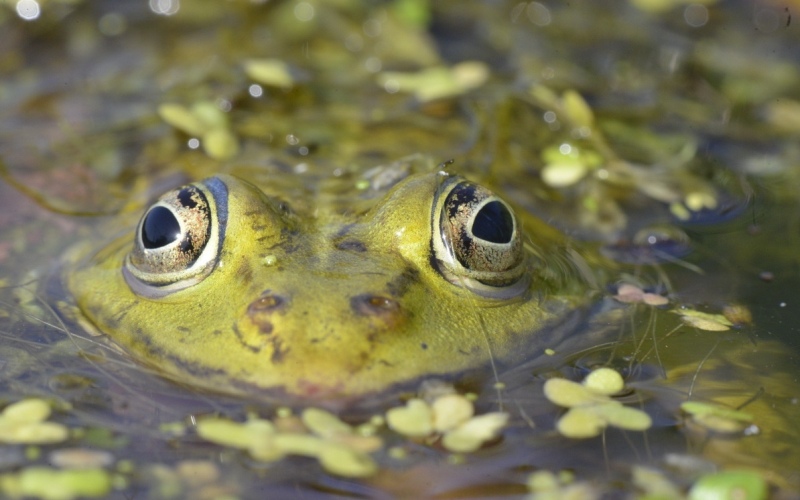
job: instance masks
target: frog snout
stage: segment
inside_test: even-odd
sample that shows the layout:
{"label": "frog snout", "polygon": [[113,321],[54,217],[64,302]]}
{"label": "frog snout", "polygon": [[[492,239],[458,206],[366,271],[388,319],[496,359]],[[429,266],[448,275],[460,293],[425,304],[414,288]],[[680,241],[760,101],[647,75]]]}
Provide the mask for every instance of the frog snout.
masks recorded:
{"label": "frog snout", "polygon": [[391,334],[403,328],[408,320],[409,314],[398,299],[381,292],[351,293],[339,291],[314,297],[303,293],[293,294],[268,289],[264,291],[247,305],[244,313],[234,326],[234,332],[240,341],[255,353],[270,346],[274,357],[276,352],[324,351],[335,344],[337,349],[347,344],[353,349],[368,349],[371,342],[380,342],[383,334]]}

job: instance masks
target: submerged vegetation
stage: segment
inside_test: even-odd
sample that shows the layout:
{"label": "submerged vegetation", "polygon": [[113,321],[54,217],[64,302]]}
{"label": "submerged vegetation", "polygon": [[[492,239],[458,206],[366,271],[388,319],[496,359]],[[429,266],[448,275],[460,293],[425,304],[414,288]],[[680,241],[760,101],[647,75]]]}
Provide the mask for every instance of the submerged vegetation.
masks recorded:
{"label": "submerged vegetation", "polygon": [[[640,0],[608,4],[525,1],[202,1],[0,0],[0,280],[0,490],[5,497],[248,498],[257,495],[327,497],[691,498],[789,498],[800,493],[800,453],[796,295],[800,249],[800,149],[800,62],[795,3]],[[165,380],[124,353],[75,310],[59,279],[64,259],[96,249],[99,239],[125,235],[154,197],[173,187],[222,172],[251,179],[307,213],[359,214],[410,173],[446,169],[492,187],[524,218],[537,216],[592,251],[553,258],[554,267],[537,275],[545,284],[560,279],[559,259],[571,263],[587,284],[588,307],[554,327],[572,335],[531,337],[536,355],[510,364],[494,358],[485,370],[423,381],[347,405],[327,406],[213,394]],[[264,267],[283,264],[273,254],[262,257]]]}

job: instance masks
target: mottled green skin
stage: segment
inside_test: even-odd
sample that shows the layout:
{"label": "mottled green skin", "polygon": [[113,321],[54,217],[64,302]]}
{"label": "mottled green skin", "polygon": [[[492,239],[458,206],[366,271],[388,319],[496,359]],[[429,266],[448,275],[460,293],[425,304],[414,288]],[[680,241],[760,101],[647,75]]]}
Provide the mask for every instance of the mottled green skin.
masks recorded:
{"label": "mottled green skin", "polygon": [[325,398],[357,396],[428,375],[446,374],[486,365],[491,357],[508,360],[549,347],[536,343],[538,331],[567,314],[586,296],[586,286],[573,270],[577,253],[564,251],[567,243],[559,233],[532,217],[519,218],[525,245],[526,280],[531,284],[519,295],[509,299],[487,298],[447,281],[433,264],[431,238],[434,200],[442,178],[441,174],[415,174],[399,182],[363,214],[326,213],[317,206],[314,214],[285,213],[256,187],[229,176],[221,176],[228,188],[228,224],[218,263],[202,282],[161,298],[138,297],[123,279],[122,266],[133,245],[133,231],[67,269],[66,283],[84,317],[138,359],[183,382],[227,392],[251,393],[274,389],[298,396]]}

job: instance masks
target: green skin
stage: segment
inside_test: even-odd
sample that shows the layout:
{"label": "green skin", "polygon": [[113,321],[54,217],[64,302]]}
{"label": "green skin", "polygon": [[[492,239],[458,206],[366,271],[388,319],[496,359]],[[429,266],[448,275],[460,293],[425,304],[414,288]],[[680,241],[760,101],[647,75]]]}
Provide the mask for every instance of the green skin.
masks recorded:
{"label": "green skin", "polygon": [[493,358],[509,362],[551,346],[529,342],[543,328],[567,314],[586,298],[588,286],[575,270],[576,253],[560,233],[528,215],[517,218],[524,249],[524,283],[530,283],[512,297],[486,297],[444,278],[432,259],[433,220],[439,217],[442,203],[436,201],[442,174],[413,174],[396,185],[362,215],[282,213],[276,201],[251,184],[230,176],[217,177],[227,186],[227,223],[217,261],[206,277],[198,283],[160,297],[142,297],[131,288],[121,272],[134,243],[134,232],[68,267],[65,280],[84,318],[139,360],[184,383],[230,393],[284,392],[298,397],[320,399],[359,396],[430,375],[450,374],[486,365]]}

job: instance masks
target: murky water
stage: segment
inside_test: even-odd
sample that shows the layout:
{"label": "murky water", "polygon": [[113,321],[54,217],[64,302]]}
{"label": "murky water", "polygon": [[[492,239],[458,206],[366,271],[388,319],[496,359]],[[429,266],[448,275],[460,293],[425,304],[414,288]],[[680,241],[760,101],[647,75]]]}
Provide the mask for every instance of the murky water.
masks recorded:
{"label": "murky water", "polygon": [[[9,495],[19,490],[20,474],[38,464],[71,471],[56,459],[58,450],[80,448],[109,485],[95,494],[119,498],[516,497],[532,494],[527,483],[535,471],[569,472],[575,479],[558,487],[611,498],[651,494],[680,497],[703,477],[721,470],[752,470],[767,483],[772,498],[790,498],[800,493],[798,310],[800,215],[797,194],[800,183],[800,56],[794,3],[744,2],[648,6],[643,2],[620,2],[614,7],[541,2],[289,2],[25,2],[0,4],[0,364],[0,398],[5,405],[30,397],[46,398],[55,411],[50,420],[71,428],[69,438],[52,445],[8,444],[0,446],[0,488]],[[500,435],[475,453],[453,453],[433,437],[415,440],[378,425],[382,446],[370,453],[378,471],[358,480],[327,472],[316,460],[295,454],[277,461],[256,461],[246,451],[211,443],[197,435],[196,421],[215,414],[242,422],[248,414],[279,421],[281,404],[209,394],[165,380],[131,360],[102,336],[88,334],[64,304],[70,300],[60,283],[61,257],[75,243],[91,244],[130,231],[149,202],[166,189],[222,171],[255,180],[271,178],[277,194],[328,209],[346,210],[353,199],[346,194],[374,167],[411,157],[428,166],[455,159],[454,168],[491,186],[515,204],[618,261],[591,312],[571,327],[575,338],[601,339],[589,350],[583,341],[525,363],[453,379],[457,390],[477,394],[476,413],[507,412],[511,419]],[[614,400],[647,413],[653,423],[645,432],[608,427],[598,438],[570,439],[554,430],[564,411],[544,396],[544,381],[558,376],[580,381],[598,366],[611,366],[624,376],[627,389]],[[694,418],[680,405],[687,401],[707,402],[748,414],[731,430]],[[341,412],[354,425],[402,404],[410,393],[387,395]],[[204,128],[197,135],[163,113],[167,102],[215,120],[216,140]],[[669,299],[668,305],[623,304],[614,297],[624,282]],[[736,325],[724,331],[685,319],[682,310],[721,314]],[[253,60],[285,63],[265,76],[252,68]],[[637,479],[643,465],[668,485],[657,492],[654,479]],[[569,94],[591,107],[590,116]]]}

